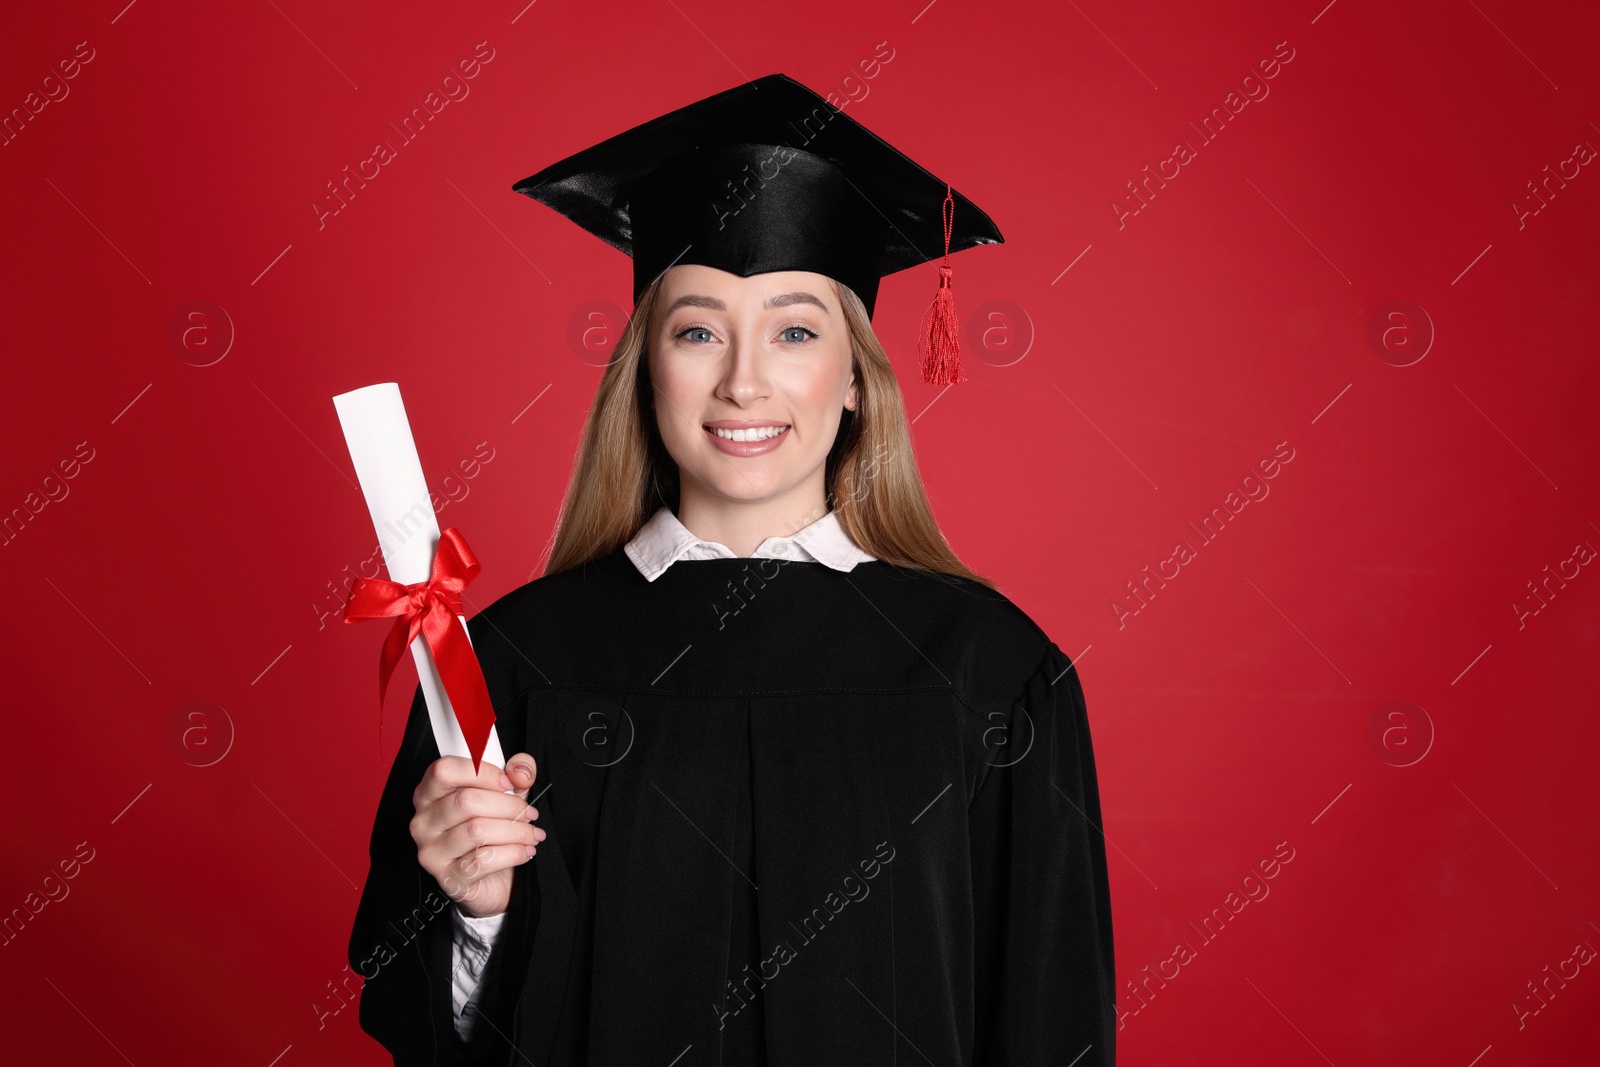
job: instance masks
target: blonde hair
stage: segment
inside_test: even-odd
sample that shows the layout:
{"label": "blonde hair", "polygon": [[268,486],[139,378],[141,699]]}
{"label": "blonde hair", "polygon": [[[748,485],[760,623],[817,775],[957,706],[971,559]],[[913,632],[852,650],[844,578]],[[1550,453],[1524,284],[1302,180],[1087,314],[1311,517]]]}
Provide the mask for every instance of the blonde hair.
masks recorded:
{"label": "blonde hair", "polygon": [[[826,460],[824,475],[828,504],[851,539],[873,557],[895,565],[969,579],[997,591],[995,582],[968,569],[948,546],[933,517],[913,454],[903,400],[891,363],[873,331],[864,305],[850,288],[830,278],[850,331],[853,363],[858,385],[857,410],[843,410],[839,432]],[[652,321],[665,271],[645,288],[602,376],[587,417],[544,573],[555,574],[610,555],[628,542],[659,506],[679,509],[679,473],[656,428],[646,354]]]}

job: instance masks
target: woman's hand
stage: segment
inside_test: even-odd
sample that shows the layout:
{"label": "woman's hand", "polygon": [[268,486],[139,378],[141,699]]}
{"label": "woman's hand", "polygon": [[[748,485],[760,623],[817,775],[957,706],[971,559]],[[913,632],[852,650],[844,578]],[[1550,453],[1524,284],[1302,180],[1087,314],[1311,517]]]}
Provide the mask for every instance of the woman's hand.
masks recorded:
{"label": "woman's hand", "polygon": [[410,823],[410,832],[418,847],[418,860],[465,915],[479,917],[498,914],[508,910],[514,867],[529,861],[547,832],[530,824],[539,814],[527,801],[536,775],[536,763],[530,754],[520,752],[507,761],[506,771],[483,761],[476,775],[469,757],[443,756],[428,767],[412,798],[416,813]]}

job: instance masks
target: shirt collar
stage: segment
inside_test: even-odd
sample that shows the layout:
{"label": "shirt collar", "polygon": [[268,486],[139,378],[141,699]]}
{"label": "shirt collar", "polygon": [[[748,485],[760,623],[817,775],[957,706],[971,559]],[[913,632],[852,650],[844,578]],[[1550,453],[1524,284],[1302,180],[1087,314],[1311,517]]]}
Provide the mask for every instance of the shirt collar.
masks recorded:
{"label": "shirt collar", "polygon": [[[652,582],[680,559],[738,558],[732,551],[720,543],[701,540],[684,526],[670,508],[660,507],[624,547],[626,554],[645,578]],[[819,563],[842,572],[848,572],[858,564],[876,559],[855,544],[847,534],[832,510],[789,537],[768,537],[754,552],[751,558],[770,558]]]}

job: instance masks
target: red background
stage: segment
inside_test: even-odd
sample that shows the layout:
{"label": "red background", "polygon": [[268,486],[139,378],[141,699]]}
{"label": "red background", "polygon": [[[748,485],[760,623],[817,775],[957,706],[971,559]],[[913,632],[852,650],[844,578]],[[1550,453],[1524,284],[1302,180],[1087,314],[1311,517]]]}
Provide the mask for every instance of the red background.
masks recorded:
{"label": "red background", "polygon": [[[1168,982],[1124,990],[1123,1064],[1574,1064],[1595,1055],[1600,979],[1587,965],[1540,1004],[1525,986],[1600,937],[1592,708],[1600,577],[1568,558],[1600,544],[1595,437],[1599,173],[1584,165],[1534,214],[1528,183],[1599,140],[1594,10],[1504,3],[1137,5],[656,3],[131,5],[112,3],[19,10],[0,39],[0,105],[9,114],[86,40],[94,55],[0,150],[6,240],[3,513],[67,491],[4,535],[8,764],[1,913],[67,888],[0,945],[9,1063],[386,1063],[336,997],[375,805],[414,681],[409,662],[394,679],[379,758],[373,677],[383,627],[335,624],[328,589],[375,548],[330,397],[376,381],[400,382],[429,478],[486,566],[467,596],[478,609],[538,573],[612,321],[583,338],[586,305],[629,303],[630,262],[509,186],[548,163],[669,109],[776,70],[851,100],[846,111],[987,208],[1007,239],[954,260],[972,381],[943,393],[916,380],[914,328],[938,281],[931,265],[885,279],[875,325],[901,372],[922,470],[946,536],[1082,663],[1109,837],[1119,979],[1140,979],[1187,939],[1196,955]],[[320,228],[313,202],[483,42],[494,52],[456,100]],[[1283,842],[1295,857],[1208,943],[1193,929]],[[1190,130],[1276,51],[1293,55],[1209,144]],[[1197,155],[1120,225],[1113,204],[1181,138]],[[1113,607],[1182,540],[1196,554],[1133,615]],[[174,344],[171,325],[197,299],[217,306],[201,329]],[[1230,501],[1238,511],[1212,544],[1188,527]],[[1240,484],[1283,441],[1294,455],[1270,480]],[[70,880],[46,882],[83,842],[93,853]],[[1572,576],[1531,607],[1546,565]],[[477,451],[494,456],[446,487],[443,478]],[[1409,701],[1406,717],[1368,727],[1389,701]],[[84,441],[93,459],[47,483]]]}

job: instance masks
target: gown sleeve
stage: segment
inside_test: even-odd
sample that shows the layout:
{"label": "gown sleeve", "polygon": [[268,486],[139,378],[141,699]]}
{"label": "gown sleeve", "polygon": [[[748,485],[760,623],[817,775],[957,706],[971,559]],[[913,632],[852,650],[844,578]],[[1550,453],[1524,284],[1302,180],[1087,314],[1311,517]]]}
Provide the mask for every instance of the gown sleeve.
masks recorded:
{"label": "gown sleeve", "polygon": [[975,1067],[1014,1067],[1047,1063],[1085,1067],[1111,1067],[1116,1027],[1114,959],[1109,886],[1096,775],[1083,692],[1075,665],[1052,643],[1011,707],[1008,741],[1015,749],[982,757],[969,812],[975,923]]}
{"label": "gown sleeve", "polygon": [[[455,906],[436,879],[421,866],[409,825],[415,813],[413,794],[427,767],[440,758],[420,686],[415,693],[403,739],[382,792],[371,837],[369,871],[353,925],[348,950],[349,965],[361,978],[359,1025],[390,1052],[397,1067],[454,1067],[487,1062],[505,1062],[511,1015],[522,984],[507,981],[506,970],[494,964],[522,928],[513,922],[496,943],[474,1010],[485,1016],[474,1021],[471,1043],[461,1040],[454,1026],[452,966]],[[515,876],[508,915],[528,907],[526,879]]]}

